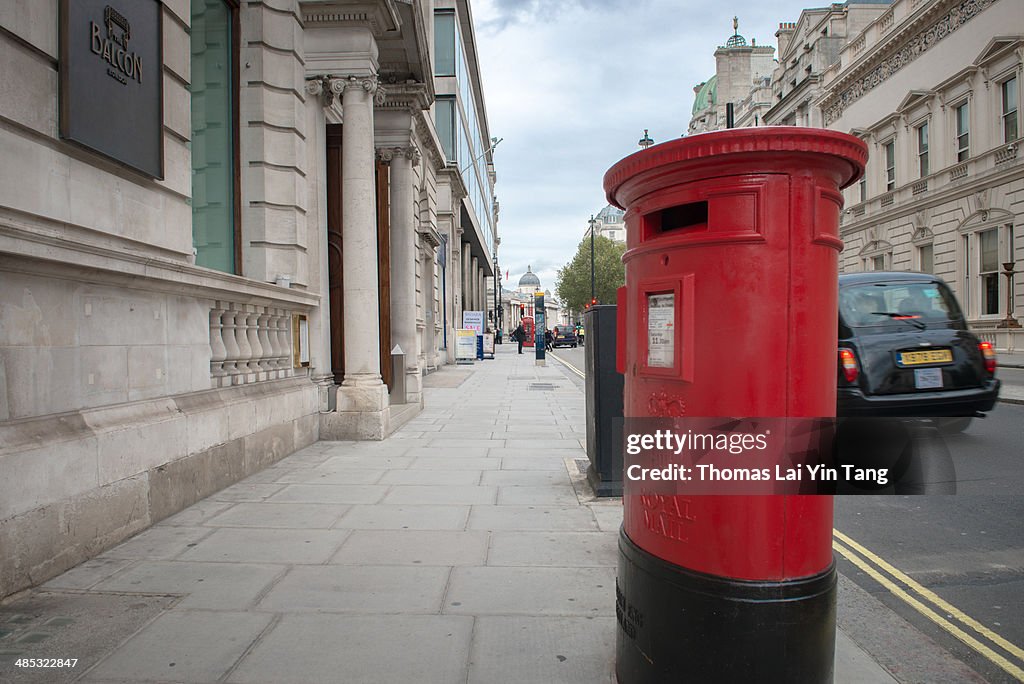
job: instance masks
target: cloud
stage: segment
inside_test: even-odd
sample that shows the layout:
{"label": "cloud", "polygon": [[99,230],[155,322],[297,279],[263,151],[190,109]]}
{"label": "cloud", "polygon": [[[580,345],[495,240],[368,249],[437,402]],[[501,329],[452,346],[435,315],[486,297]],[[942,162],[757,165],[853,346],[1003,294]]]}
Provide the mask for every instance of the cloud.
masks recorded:
{"label": "cloud", "polygon": [[647,128],[658,144],[677,137],[687,130],[694,96],[693,86],[715,74],[714,50],[732,34],[732,15],[740,16],[740,33],[762,45],[773,44],[779,21],[796,21],[806,0],[776,0],[772,4],[742,0],[718,4],[695,0],[472,0],[490,135],[505,138],[495,150],[496,192],[501,203],[499,260],[501,271],[510,270],[510,278],[502,284],[512,288],[530,264],[546,289],[554,290],[557,270],[572,259],[587,227],[587,219],[606,205],[602,177],[611,165],[638,150],[637,142]]}
{"label": "cloud", "polygon": [[487,18],[479,24],[478,28],[484,36],[502,31],[513,25],[557,22],[562,15],[576,11],[599,12],[606,12],[637,5],[636,0],[554,0],[491,0],[480,5],[488,5]]}

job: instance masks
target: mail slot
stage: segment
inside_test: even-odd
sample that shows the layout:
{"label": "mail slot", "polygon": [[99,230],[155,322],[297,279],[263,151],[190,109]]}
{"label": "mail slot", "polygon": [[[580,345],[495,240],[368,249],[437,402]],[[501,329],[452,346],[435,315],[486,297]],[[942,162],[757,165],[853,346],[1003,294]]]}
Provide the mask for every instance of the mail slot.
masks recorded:
{"label": "mail slot", "polygon": [[[635,153],[610,168],[603,181],[609,202],[627,211],[626,285],[619,293],[618,365],[625,378],[625,417],[834,417],[839,223],[843,189],[861,176],[868,151],[858,138],[832,131],[784,126],[727,130],[682,138]],[[708,681],[832,681],[835,636],[835,570],[831,551],[832,499],[828,496],[786,495],[766,496],[654,494],[626,477],[617,590],[619,625],[616,666],[619,682]]]}

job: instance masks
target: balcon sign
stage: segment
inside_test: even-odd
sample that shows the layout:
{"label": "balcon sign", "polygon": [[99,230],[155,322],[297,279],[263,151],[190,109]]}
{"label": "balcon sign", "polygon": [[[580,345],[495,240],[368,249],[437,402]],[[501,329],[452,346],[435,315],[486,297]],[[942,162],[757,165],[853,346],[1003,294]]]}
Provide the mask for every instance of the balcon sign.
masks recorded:
{"label": "balcon sign", "polygon": [[90,149],[153,178],[163,178],[162,113],[162,5],[156,0],[62,0],[60,6],[60,132],[62,138]]}

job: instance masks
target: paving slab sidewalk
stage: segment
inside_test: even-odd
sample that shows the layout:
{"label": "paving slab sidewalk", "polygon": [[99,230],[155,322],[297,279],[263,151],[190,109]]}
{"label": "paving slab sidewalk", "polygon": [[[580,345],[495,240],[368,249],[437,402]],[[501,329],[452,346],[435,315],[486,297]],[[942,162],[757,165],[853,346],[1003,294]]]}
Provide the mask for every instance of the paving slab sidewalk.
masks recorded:
{"label": "paving slab sidewalk", "polygon": [[[622,513],[620,500],[594,500],[584,485],[576,460],[586,458],[581,439],[585,397],[555,361],[543,368],[505,344],[493,359],[426,377],[426,408],[387,441],[373,443],[319,442],[177,514],[119,546],[50,581],[27,598],[0,608],[0,631],[6,614],[25,618],[0,637],[0,680],[15,682],[226,682],[240,684],[341,682],[614,683],[616,543]],[[837,642],[837,682],[896,681],[841,630]],[[44,670],[11,669],[16,655],[28,658],[80,658],[75,667]],[[61,624],[52,619],[84,599],[91,602]]]}

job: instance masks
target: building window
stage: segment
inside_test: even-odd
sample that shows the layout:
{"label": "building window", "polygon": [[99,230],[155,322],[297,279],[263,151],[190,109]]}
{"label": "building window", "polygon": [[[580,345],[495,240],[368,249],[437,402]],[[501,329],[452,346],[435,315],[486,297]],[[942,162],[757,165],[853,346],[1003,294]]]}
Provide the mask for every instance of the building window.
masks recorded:
{"label": "building window", "polygon": [[444,151],[447,161],[457,161],[455,148],[455,108],[456,102],[454,96],[437,96],[435,103],[435,127]]}
{"label": "building window", "polygon": [[886,191],[892,191],[895,187],[895,141],[891,140],[884,145],[886,170]]}
{"label": "building window", "polygon": [[235,104],[237,100],[235,65],[235,8],[223,0],[193,0],[191,4],[191,135],[193,244],[198,265],[234,274],[238,265],[236,247],[239,243],[236,205],[238,172],[237,161],[237,128],[235,122]]}
{"label": "building window", "polygon": [[1005,226],[989,226],[963,235],[963,248],[965,283],[965,302],[972,316],[992,316],[1000,314],[1000,280],[1001,256],[1012,252],[1012,225]]}
{"label": "building window", "polygon": [[932,244],[926,244],[918,247],[918,264],[920,272],[934,274],[934,250]]}
{"label": "building window", "polygon": [[992,228],[978,233],[979,257],[979,272],[981,300],[981,311],[982,315],[999,313],[999,271],[998,228]]}
{"label": "building window", "polygon": [[860,178],[858,186],[859,190],[859,201],[863,202],[867,200],[867,183],[866,174]]}
{"label": "building window", "polygon": [[929,175],[929,154],[928,150],[929,146],[928,138],[929,132],[929,124],[926,122],[916,128],[918,151],[919,177],[923,178]]}
{"label": "building window", "polygon": [[877,255],[871,258],[871,269],[874,271],[885,271],[885,255]]}
{"label": "building window", "polygon": [[452,11],[436,11],[435,16],[435,76],[456,76],[456,51],[457,47],[456,32],[456,14]]}
{"label": "building window", "polygon": [[957,161],[960,162],[966,161],[969,157],[969,104],[965,103],[955,108]]}
{"label": "building window", "polygon": [[1018,125],[1017,121],[1018,103],[1018,97],[1017,78],[1014,77],[1001,83],[1002,101],[1002,125],[1003,129],[1004,143],[1008,143],[1017,139],[1018,135]]}

